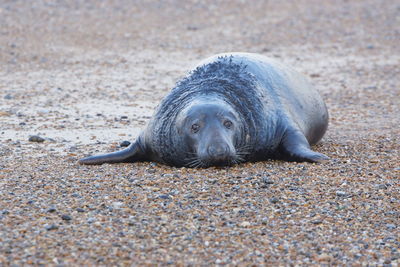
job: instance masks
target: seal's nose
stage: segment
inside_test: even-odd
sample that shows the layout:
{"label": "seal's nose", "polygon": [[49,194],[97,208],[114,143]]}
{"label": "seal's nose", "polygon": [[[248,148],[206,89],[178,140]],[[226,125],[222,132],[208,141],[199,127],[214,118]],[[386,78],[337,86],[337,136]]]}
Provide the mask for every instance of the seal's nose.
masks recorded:
{"label": "seal's nose", "polygon": [[229,147],[225,144],[215,144],[208,146],[207,151],[209,156],[216,159],[222,159],[226,158],[229,154]]}

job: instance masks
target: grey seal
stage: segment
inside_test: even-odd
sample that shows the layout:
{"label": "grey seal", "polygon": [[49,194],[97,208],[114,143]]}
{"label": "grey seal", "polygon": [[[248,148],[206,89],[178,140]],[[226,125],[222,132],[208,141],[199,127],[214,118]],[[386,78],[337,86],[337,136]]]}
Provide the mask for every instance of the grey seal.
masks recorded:
{"label": "grey seal", "polygon": [[146,161],[154,161],[173,166],[201,167],[233,165],[241,162],[274,159],[302,162],[319,162],[330,159],[323,154],[311,150],[310,146],[316,143],[323,137],[328,125],[328,111],[322,98],[305,77],[291,68],[265,56],[249,53],[226,53],[213,56],[201,62],[182,79],[160,103],[145,129],[129,147],[123,150],[107,154],[87,157],[80,160],[80,164],[95,164]]}

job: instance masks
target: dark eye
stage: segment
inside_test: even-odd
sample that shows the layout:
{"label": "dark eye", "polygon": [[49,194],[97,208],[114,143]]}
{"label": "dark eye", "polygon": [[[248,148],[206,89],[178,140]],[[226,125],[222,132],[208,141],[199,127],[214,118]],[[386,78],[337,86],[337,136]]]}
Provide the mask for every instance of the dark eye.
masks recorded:
{"label": "dark eye", "polygon": [[226,128],[229,129],[233,126],[233,123],[229,120],[225,120],[227,121],[223,121],[225,122],[223,123]]}
{"label": "dark eye", "polygon": [[198,124],[193,124],[191,127],[191,129],[193,133],[197,133],[199,131],[200,127]]}

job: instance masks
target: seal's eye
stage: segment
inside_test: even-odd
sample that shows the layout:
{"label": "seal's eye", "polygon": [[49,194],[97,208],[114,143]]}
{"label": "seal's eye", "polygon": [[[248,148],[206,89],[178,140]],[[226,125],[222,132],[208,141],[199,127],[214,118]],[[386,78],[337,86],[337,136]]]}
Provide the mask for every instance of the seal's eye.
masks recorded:
{"label": "seal's eye", "polygon": [[233,123],[229,120],[225,120],[227,121],[223,121],[225,122],[223,123],[226,128],[229,129],[233,126]]}
{"label": "seal's eye", "polygon": [[199,131],[200,127],[198,124],[193,124],[191,127],[191,129],[193,133],[197,133]]}

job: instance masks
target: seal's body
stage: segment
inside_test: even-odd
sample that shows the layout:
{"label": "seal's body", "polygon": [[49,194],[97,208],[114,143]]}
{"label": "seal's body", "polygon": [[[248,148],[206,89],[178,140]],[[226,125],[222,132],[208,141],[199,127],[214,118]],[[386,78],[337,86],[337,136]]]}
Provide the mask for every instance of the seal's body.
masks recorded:
{"label": "seal's body", "polygon": [[92,156],[79,161],[83,164],[95,164],[152,160],[174,166],[203,167],[219,165],[232,165],[240,162],[265,160],[270,158],[297,161],[319,162],[329,158],[325,155],[312,151],[310,145],[317,143],[325,133],[328,123],[328,112],[320,95],[314,90],[305,77],[288,67],[261,55],[246,53],[218,54],[203,61],[182,80],[176,86],[161,102],[147,127],[133,144],[125,150],[98,156]]}

